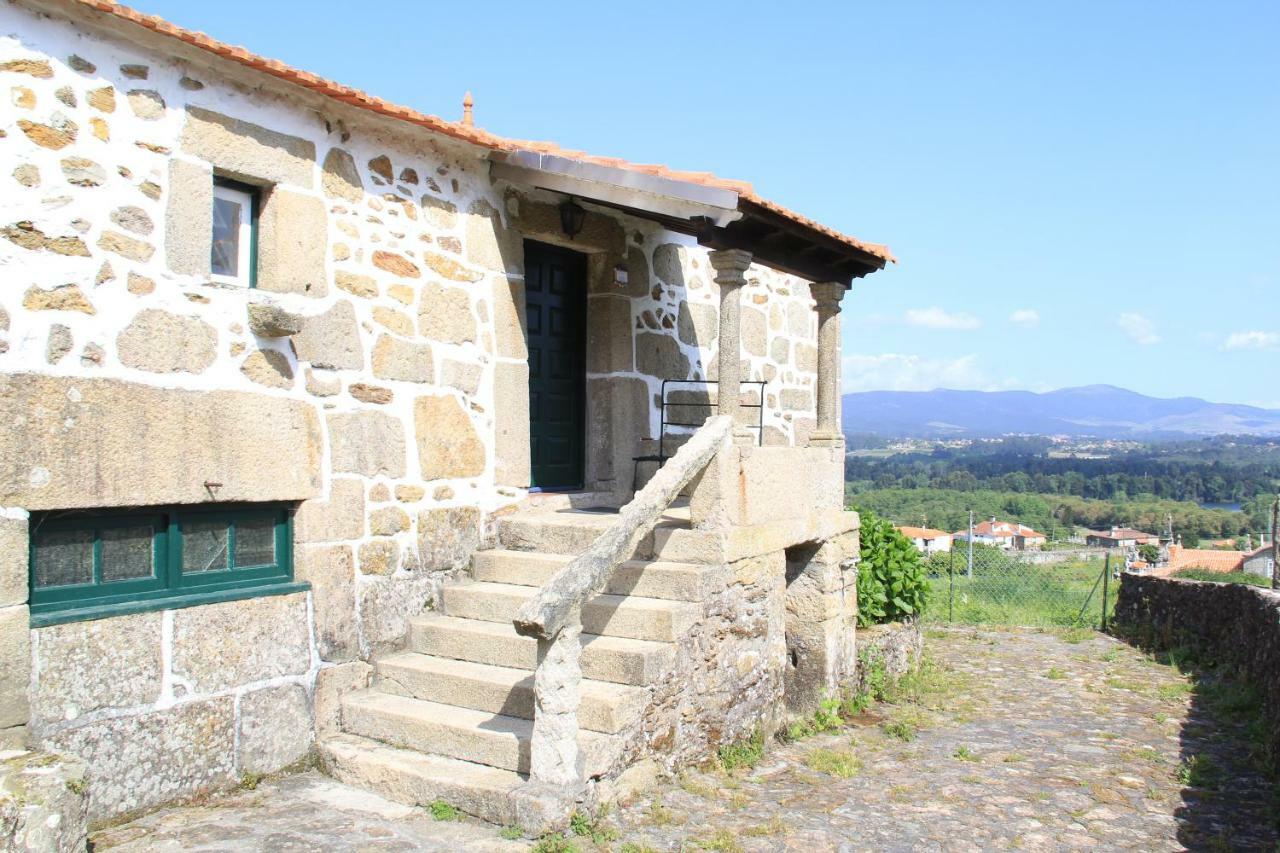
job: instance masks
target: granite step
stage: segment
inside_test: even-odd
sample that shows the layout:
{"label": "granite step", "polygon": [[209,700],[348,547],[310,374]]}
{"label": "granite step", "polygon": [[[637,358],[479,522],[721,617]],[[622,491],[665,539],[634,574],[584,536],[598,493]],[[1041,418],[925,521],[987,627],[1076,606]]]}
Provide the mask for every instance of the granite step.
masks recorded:
{"label": "granite step", "polygon": [[340,734],[322,738],[316,745],[324,771],[341,782],[372,791],[387,799],[412,806],[424,806],[443,800],[468,815],[499,825],[515,825],[517,818],[511,795],[528,777],[515,772],[438,755],[426,754],[413,749],[402,749],[354,734]]}
{"label": "granite step", "polygon": [[[436,614],[425,614],[410,620],[409,648],[417,652],[460,660],[530,671],[536,667],[537,644],[534,639],[517,634],[511,624],[472,620]],[[585,678],[628,685],[648,685],[661,676],[673,659],[674,649],[671,644],[616,637],[609,637],[583,633],[581,665]]]}
{"label": "granite step", "polygon": [[[526,670],[451,659],[411,652],[405,652],[382,658],[376,663],[373,688],[381,692],[527,719],[532,719],[534,708],[533,674]],[[617,733],[643,710],[649,692],[643,688],[585,679],[581,683],[581,703],[577,714],[582,729],[605,733]]]}
{"label": "granite step", "polygon": [[[588,633],[636,639],[671,642],[681,637],[698,620],[700,608],[695,604],[643,597],[598,594],[587,600],[581,608],[583,630]],[[447,615],[493,622],[511,622],[522,604],[538,591],[533,587],[481,581],[447,585],[443,591],[443,610]]]}
{"label": "granite step", "polygon": [[[368,690],[349,694],[342,699],[342,719],[345,732],[404,749],[428,750],[433,754],[524,774],[529,772],[532,720]],[[581,730],[579,740],[587,776],[601,775],[622,745],[618,737]]]}
{"label": "granite step", "polygon": [[[715,582],[723,576],[722,572],[711,566],[687,563],[632,560],[620,564],[613,572],[605,588],[605,593],[684,601],[699,601],[713,591]],[[498,549],[478,552],[473,557],[473,573],[475,580],[529,586],[542,587],[562,568],[575,558],[569,555]]]}

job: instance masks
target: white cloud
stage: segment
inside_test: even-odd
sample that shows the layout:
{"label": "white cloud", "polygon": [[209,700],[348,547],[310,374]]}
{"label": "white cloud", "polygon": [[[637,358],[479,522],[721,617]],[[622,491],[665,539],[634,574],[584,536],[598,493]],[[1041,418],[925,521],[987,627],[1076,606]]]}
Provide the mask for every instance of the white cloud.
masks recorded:
{"label": "white cloud", "polygon": [[1224,344],[1224,349],[1230,350],[1245,349],[1267,350],[1280,347],[1280,333],[1257,331],[1244,331],[1229,334]]}
{"label": "white cloud", "polygon": [[932,329],[951,330],[973,330],[980,326],[981,322],[978,318],[968,314],[961,313],[951,314],[940,308],[935,306],[923,309],[910,309],[905,312],[905,318],[908,325]]}
{"label": "white cloud", "polygon": [[1161,339],[1156,331],[1154,323],[1144,315],[1134,312],[1121,314],[1116,321],[1119,328],[1135,342],[1141,345],[1150,345],[1158,343]]}
{"label": "white cloud", "polygon": [[970,354],[953,359],[924,357],[917,355],[886,353],[877,355],[854,354],[845,356],[842,361],[843,385],[846,392],[874,390],[923,391],[939,388],[960,389],[984,388],[990,385],[989,380],[977,366],[977,355]]}
{"label": "white cloud", "polygon": [[1017,309],[1010,316],[1010,322],[1015,325],[1027,328],[1032,328],[1038,326],[1040,322],[1040,316],[1037,310],[1033,309]]}

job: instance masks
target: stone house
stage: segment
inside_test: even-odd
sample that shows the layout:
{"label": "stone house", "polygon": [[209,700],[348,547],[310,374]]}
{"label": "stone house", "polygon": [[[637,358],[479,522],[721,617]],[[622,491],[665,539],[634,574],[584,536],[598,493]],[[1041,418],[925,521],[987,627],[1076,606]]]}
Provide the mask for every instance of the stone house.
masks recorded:
{"label": "stone house", "polygon": [[[690,759],[811,707],[852,672],[857,514],[843,510],[838,366],[840,300],[852,282],[893,260],[885,247],[847,237],[756,195],[747,184],[499,137],[472,124],[418,113],[102,0],[12,0],[0,7],[0,83],[7,99],[0,128],[0,418],[0,734],[7,746],[64,754],[85,768],[90,819],[108,819],[317,758],[329,773],[409,803],[445,799],[482,818],[535,830],[562,821],[572,803],[609,795],[628,779]],[[653,461],[673,380],[696,421]]]}

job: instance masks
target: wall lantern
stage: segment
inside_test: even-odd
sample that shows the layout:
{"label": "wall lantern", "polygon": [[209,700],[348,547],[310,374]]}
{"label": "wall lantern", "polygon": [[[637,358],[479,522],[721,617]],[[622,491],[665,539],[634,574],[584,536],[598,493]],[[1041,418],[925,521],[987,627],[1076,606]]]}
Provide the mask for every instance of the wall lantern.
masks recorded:
{"label": "wall lantern", "polygon": [[568,237],[573,238],[582,230],[586,213],[585,209],[576,203],[572,197],[559,206],[562,230]]}

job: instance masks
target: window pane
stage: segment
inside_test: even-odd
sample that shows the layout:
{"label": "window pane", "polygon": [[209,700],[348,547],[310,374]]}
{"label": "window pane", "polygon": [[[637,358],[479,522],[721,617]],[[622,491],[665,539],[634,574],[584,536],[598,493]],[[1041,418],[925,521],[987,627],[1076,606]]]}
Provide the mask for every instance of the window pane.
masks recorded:
{"label": "window pane", "polygon": [[149,526],[106,529],[100,532],[101,550],[101,581],[112,581],[152,577],[153,571],[153,529]]}
{"label": "window pane", "polygon": [[235,567],[264,566],[275,564],[275,520],[269,518],[260,520],[237,522],[235,528],[236,536]]}
{"label": "window pane", "polygon": [[183,551],[182,568],[183,573],[225,570],[228,565],[227,551],[228,547],[228,527],[225,522],[197,522],[183,525],[182,536],[182,547]]}
{"label": "window pane", "polygon": [[234,277],[238,275],[239,241],[242,204],[230,199],[215,197],[213,207],[213,237],[211,260],[213,274]]}
{"label": "window pane", "polygon": [[36,544],[35,583],[36,587],[49,587],[73,584],[84,584],[92,582],[93,550],[93,532],[89,530],[69,530],[65,531],[53,531],[39,534]]}

